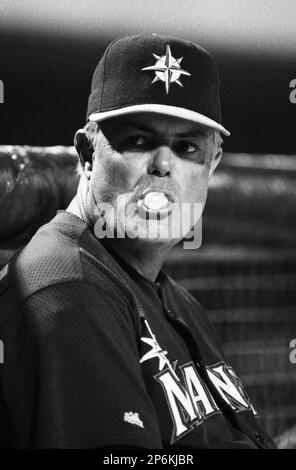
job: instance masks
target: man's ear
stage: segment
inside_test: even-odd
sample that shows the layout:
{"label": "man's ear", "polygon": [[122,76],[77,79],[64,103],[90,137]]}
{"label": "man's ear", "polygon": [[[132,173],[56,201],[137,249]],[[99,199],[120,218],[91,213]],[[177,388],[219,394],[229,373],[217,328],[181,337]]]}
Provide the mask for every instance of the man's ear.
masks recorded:
{"label": "man's ear", "polygon": [[215,152],[213,155],[211,162],[209,176],[211,176],[214,172],[220,161],[223,153],[221,146],[219,146],[215,151]]}
{"label": "man's ear", "polygon": [[88,134],[85,130],[86,129],[78,129],[74,137],[74,143],[80,162],[82,166],[83,167],[87,166],[87,169],[92,169],[92,158],[94,150],[92,141],[91,140]]}

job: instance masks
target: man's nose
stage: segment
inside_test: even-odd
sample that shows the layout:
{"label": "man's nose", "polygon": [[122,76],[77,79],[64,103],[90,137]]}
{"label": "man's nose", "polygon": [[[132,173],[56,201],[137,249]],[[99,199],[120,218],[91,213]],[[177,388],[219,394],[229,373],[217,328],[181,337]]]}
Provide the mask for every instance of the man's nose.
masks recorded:
{"label": "man's nose", "polygon": [[165,145],[162,145],[153,150],[152,154],[149,161],[147,170],[148,174],[156,175],[161,177],[165,176],[169,176],[171,172],[172,158],[171,148]]}

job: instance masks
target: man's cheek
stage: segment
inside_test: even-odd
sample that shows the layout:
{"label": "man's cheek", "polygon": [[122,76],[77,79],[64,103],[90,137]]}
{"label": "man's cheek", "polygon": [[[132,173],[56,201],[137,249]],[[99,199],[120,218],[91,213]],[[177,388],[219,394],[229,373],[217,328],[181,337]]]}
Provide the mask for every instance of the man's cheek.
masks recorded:
{"label": "man's cheek", "polygon": [[191,176],[191,177],[188,182],[186,187],[186,191],[188,195],[188,200],[192,202],[196,202],[201,203],[204,201],[206,190],[206,183],[204,175],[200,175],[196,176],[195,174],[195,176]]}
{"label": "man's cheek", "polygon": [[112,187],[112,191],[114,192],[127,188],[129,184],[130,178],[130,174],[126,166],[122,165],[109,165],[105,172],[105,182]]}

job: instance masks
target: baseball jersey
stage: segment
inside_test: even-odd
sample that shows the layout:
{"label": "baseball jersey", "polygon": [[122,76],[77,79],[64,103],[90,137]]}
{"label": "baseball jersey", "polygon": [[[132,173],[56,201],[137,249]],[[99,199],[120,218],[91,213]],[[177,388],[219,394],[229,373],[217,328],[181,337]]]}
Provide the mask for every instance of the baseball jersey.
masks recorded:
{"label": "baseball jersey", "polygon": [[59,211],[54,219],[38,231],[26,247],[13,259],[0,282],[0,335],[5,346],[5,361],[1,366],[1,391],[16,448],[105,448],[109,447],[174,448],[202,449],[207,448],[271,448],[275,445],[260,424],[260,420],[248,396],[235,372],[225,359],[214,330],[198,302],[183,288],[161,270],[155,282],[145,279],[119,256],[106,249],[81,218],[66,211]]}

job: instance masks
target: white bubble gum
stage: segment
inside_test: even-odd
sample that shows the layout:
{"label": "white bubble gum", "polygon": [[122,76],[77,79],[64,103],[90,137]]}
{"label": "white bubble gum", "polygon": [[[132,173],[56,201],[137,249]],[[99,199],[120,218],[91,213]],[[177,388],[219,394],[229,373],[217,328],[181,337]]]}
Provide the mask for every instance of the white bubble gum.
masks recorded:
{"label": "white bubble gum", "polygon": [[146,207],[150,210],[159,210],[167,206],[169,202],[167,198],[164,193],[160,192],[150,192],[145,196],[144,201],[144,203]]}

